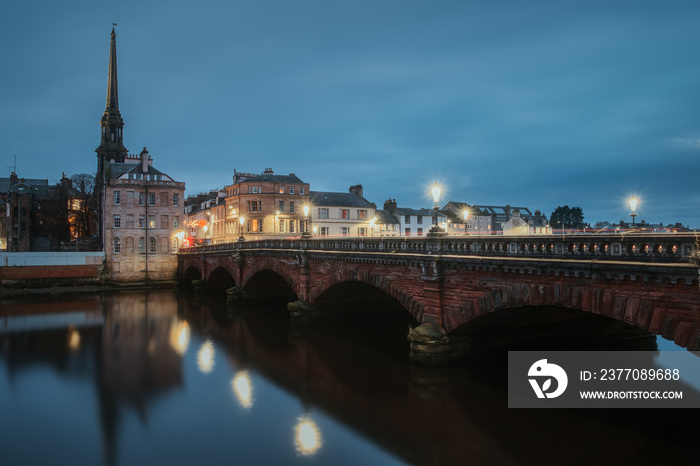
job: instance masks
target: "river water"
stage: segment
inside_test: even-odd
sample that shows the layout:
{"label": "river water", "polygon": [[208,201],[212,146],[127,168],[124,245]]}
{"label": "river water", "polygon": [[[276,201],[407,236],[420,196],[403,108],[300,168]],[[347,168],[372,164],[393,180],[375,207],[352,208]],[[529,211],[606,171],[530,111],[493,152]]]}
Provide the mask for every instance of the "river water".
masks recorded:
{"label": "river water", "polygon": [[698,422],[695,410],[522,410],[507,408],[506,356],[502,355],[477,359],[446,368],[419,367],[407,362],[406,320],[342,319],[324,324],[300,325],[290,321],[283,306],[227,307],[224,299],[173,292],[137,292],[112,294],[3,300],[0,309],[0,465],[301,465],[604,464],[660,464],[697,459]]}

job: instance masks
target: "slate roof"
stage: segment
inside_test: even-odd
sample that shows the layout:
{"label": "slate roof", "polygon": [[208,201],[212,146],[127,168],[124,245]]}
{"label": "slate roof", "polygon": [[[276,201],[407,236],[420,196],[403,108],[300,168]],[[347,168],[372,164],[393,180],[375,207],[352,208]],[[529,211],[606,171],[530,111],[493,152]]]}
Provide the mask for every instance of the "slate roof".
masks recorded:
{"label": "slate roof", "polygon": [[354,193],[321,192],[315,191],[310,191],[310,197],[309,201],[313,206],[326,207],[348,207],[371,208],[375,207],[370,202]]}
{"label": "slate roof", "polygon": [[376,223],[381,224],[389,225],[390,224],[400,224],[399,220],[387,210],[376,210]]}
{"label": "slate roof", "polygon": [[409,216],[433,216],[435,211],[428,209],[423,209],[401,208],[397,208],[397,215],[404,216],[408,215]]}
{"label": "slate roof", "polygon": [[264,174],[260,174],[262,175],[257,175],[251,178],[246,178],[242,180],[239,180],[236,184],[251,182],[271,182],[283,184],[306,184],[301,180],[294,174],[284,175]]}
{"label": "slate roof", "polygon": [[156,175],[161,175],[170,178],[168,175],[164,173],[150,165],[145,173],[143,170],[141,161],[137,163],[110,163],[110,178],[115,179],[129,173],[135,174]]}
{"label": "slate roof", "polygon": [[[30,186],[48,186],[48,179],[23,179],[22,182],[23,183]],[[10,185],[11,179],[9,178],[0,178],[0,193],[8,193],[10,189]]]}

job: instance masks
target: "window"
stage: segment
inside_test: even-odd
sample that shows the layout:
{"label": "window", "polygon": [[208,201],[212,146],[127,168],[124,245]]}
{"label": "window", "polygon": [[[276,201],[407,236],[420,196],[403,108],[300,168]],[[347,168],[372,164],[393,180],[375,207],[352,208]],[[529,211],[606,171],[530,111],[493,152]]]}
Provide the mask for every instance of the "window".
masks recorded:
{"label": "window", "polygon": [[279,233],[285,233],[285,225],[286,221],[284,220],[279,220]]}
{"label": "window", "polygon": [[120,191],[114,191],[114,205],[120,205],[121,203],[121,195]]}
{"label": "window", "polygon": [[358,219],[362,220],[367,218],[367,210],[362,209],[358,209],[357,213],[358,215]]}
{"label": "window", "polygon": [[349,232],[349,228],[347,227],[341,227],[341,235],[344,236],[348,236]]}
{"label": "window", "polygon": [[145,196],[144,192],[139,192],[139,205],[141,205],[143,206],[145,202]]}
{"label": "window", "polygon": [[149,206],[155,206],[156,204],[156,193],[151,192],[150,194],[149,192]]}
{"label": "window", "polygon": [[295,189],[294,187],[290,187],[289,190],[289,194],[293,194],[295,193]]}
{"label": "window", "polygon": [[404,223],[407,224],[407,225],[411,223],[410,221],[410,217],[409,215],[405,215],[405,219]]}
{"label": "window", "polygon": [[423,229],[421,228],[417,228],[417,235],[423,235]]}
{"label": "window", "polygon": [[289,213],[295,213],[295,204],[293,201],[289,203]]}
{"label": "window", "polygon": [[154,237],[150,237],[152,238],[149,238],[149,253],[156,253],[156,240]]}
{"label": "window", "polygon": [[411,231],[410,228],[405,228],[405,236],[409,236],[411,235]]}
{"label": "window", "polygon": [[284,201],[279,201],[279,206],[278,210],[280,213],[284,213]]}
{"label": "window", "polygon": [[139,216],[139,224],[138,222],[139,228],[145,228],[145,217],[143,216]]}
{"label": "window", "polygon": [[179,216],[173,216],[173,229],[175,229],[179,228]]}
{"label": "window", "polygon": [[328,227],[320,227],[320,235],[323,236],[328,236]]}
{"label": "window", "polygon": [[329,217],[329,209],[327,208],[319,208],[318,211],[318,218],[321,219],[328,219]]}
{"label": "window", "polygon": [[258,212],[258,202],[256,201],[249,201],[248,204],[248,212]]}
{"label": "window", "polygon": [[359,227],[358,230],[358,235],[361,236],[366,236],[366,228],[364,227]]}
{"label": "window", "polygon": [[120,246],[120,241],[119,237],[115,237],[113,240],[113,253],[115,254],[119,254],[120,252],[121,244]]}
{"label": "window", "polygon": [[134,174],[133,173],[129,173],[128,175],[128,179],[131,180],[135,179],[134,178]]}
{"label": "window", "polygon": [[173,206],[178,206],[179,204],[179,193],[173,193]]}
{"label": "window", "polygon": [[279,194],[284,194],[284,188],[285,187],[281,186],[279,188]]}
{"label": "window", "polygon": [[417,224],[423,224],[423,216],[417,216]]}
{"label": "window", "polygon": [[114,215],[113,218],[113,228],[121,228],[121,220],[120,215]]}
{"label": "window", "polygon": [[291,219],[293,220],[289,220],[289,233],[294,233],[295,231],[295,220]]}
{"label": "window", "polygon": [[345,219],[349,219],[350,217],[350,210],[348,209],[340,209],[340,214],[341,218]]}
{"label": "window", "polygon": [[304,187],[300,187],[300,195],[304,195],[305,193]]}
{"label": "window", "polygon": [[177,237],[174,237],[172,241],[172,248],[174,252],[177,252],[179,248],[179,244],[178,239]]}
{"label": "window", "polygon": [[155,215],[149,215],[149,220],[148,218],[149,224],[149,226],[148,227],[152,229],[155,228]]}
{"label": "window", "polygon": [[139,240],[139,253],[141,254],[145,253],[145,239],[144,237],[140,237]]}

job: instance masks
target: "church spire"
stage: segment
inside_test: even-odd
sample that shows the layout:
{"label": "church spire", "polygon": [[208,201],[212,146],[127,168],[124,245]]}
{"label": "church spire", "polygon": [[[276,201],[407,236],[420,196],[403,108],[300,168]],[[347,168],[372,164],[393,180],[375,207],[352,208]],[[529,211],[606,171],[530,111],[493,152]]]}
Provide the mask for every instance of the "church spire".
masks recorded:
{"label": "church spire", "polygon": [[114,27],[117,23],[113,23],[110,48],[108,80],[106,107],[100,123],[102,129],[101,134],[101,144],[96,150],[98,157],[98,176],[103,183],[105,179],[105,166],[111,160],[122,164],[128,153],[127,149],[123,146],[123,128],[124,124],[119,110],[118,97],[117,60],[116,39],[116,35]]}

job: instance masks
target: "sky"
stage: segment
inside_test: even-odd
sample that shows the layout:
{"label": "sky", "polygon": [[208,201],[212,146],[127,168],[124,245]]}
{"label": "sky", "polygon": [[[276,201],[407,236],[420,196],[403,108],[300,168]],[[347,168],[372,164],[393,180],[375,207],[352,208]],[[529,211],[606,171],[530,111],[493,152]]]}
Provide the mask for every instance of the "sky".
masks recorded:
{"label": "sky", "polygon": [[316,191],[347,192],[351,185],[362,184],[365,198],[382,208],[386,200],[395,199],[400,207],[432,207],[430,188],[436,182],[444,188],[440,205],[452,200],[472,204],[525,206],[549,216],[558,206],[581,206],[586,223],[630,221],[629,197],[639,198],[636,221],[700,227],[700,1],[450,1],[172,0],[72,1],[26,0],[3,3],[0,13],[0,176],[7,176],[14,165],[19,177],[59,180],[62,174],[95,173],[101,118],[105,108],[111,23],[116,22],[120,111],[124,120],[124,144],[132,155],[147,147],[157,168],[185,184],[187,195],[230,186],[234,170],[258,174],[271,167],[278,174],[294,173]]}

